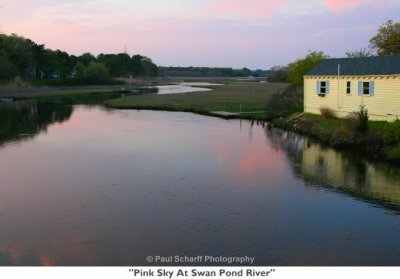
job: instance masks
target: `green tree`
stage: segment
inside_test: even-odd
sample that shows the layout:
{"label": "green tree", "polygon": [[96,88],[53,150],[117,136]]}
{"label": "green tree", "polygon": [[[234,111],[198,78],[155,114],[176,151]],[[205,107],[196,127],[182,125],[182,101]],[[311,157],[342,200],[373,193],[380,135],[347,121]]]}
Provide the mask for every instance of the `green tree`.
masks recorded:
{"label": "green tree", "polygon": [[368,57],[372,57],[373,55],[372,51],[370,49],[366,48],[361,48],[360,50],[350,51],[346,52],[346,56],[349,58],[357,58]]}
{"label": "green tree", "polygon": [[147,76],[157,76],[158,74],[158,70],[157,66],[153,63],[151,59],[146,57],[142,57],[141,61],[141,65],[142,71],[143,69],[142,75]]}
{"label": "green tree", "polygon": [[119,53],[117,54],[101,54],[97,57],[97,61],[104,64],[109,70],[112,77],[118,77],[127,76],[129,73],[130,63],[130,59],[131,59],[129,55],[125,53]]}
{"label": "green tree", "polygon": [[143,57],[143,56],[136,54],[138,55],[134,55],[131,57],[130,66],[129,68],[131,73],[135,76],[141,76],[143,73],[143,69],[141,61]]}
{"label": "green tree", "polygon": [[242,76],[251,76],[252,73],[251,70],[245,67],[242,69]]}
{"label": "green tree", "polygon": [[400,55],[400,23],[395,23],[391,20],[388,21],[379,27],[377,35],[370,39],[370,46],[372,49],[376,49],[379,56]]}
{"label": "green tree", "polygon": [[109,73],[109,71],[105,65],[101,63],[93,62],[94,61],[90,62],[87,71],[87,76],[89,80],[90,81],[99,84],[103,83],[108,81],[110,76]]}
{"label": "green tree", "polygon": [[273,66],[269,71],[267,78],[268,81],[271,82],[287,82],[288,78],[288,67],[286,66]]}
{"label": "green tree", "polygon": [[114,77],[127,76],[130,74],[139,75],[154,76],[158,74],[158,68],[149,58],[139,55],[135,55],[131,57],[126,53],[110,54],[102,54],[97,58],[89,52],[84,53],[78,57],[59,50],[46,49],[44,44],[38,44],[29,39],[19,36],[15,34],[7,35],[0,33],[0,81],[10,81],[17,77],[24,80],[35,79],[59,79],[58,84],[65,84],[71,81],[71,75],[78,79],[85,82],[103,82],[108,80],[110,75]]}
{"label": "green tree", "polygon": [[120,77],[129,75],[130,69],[129,71],[130,65],[130,56],[126,53],[119,53],[116,55],[116,59],[119,66],[117,71],[115,75],[116,76]]}
{"label": "green tree", "polygon": [[45,63],[42,66],[42,70],[41,68],[43,78],[46,79],[52,79],[56,73],[57,69],[57,57],[56,52],[50,49],[46,49],[44,55],[45,59]]}
{"label": "green tree", "polygon": [[0,81],[7,81],[11,80],[16,76],[18,75],[18,68],[12,63],[9,60],[5,52],[1,50],[0,51]]}
{"label": "green tree", "polygon": [[96,61],[96,57],[89,52],[85,52],[87,53],[84,53],[80,56],[78,58],[78,62],[81,62],[85,67],[89,66],[89,63],[93,61]]}
{"label": "green tree", "polygon": [[33,62],[32,77],[35,78],[42,78],[43,74],[43,70],[46,64],[46,56],[45,45],[42,44],[40,45],[28,39],[27,40],[30,44],[33,57]]}
{"label": "green tree", "polygon": [[72,71],[72,69],[70,61],[69,54],[63,51],[57,50],[56,51],[56,63],[55,61],[56,69],[57,71],[60,79],[63,80],[67,78],[70,74]]}
{"label": "green tree", "polygon": [[31,77],[33,70],[33,57],[30,42],[24,38],[16,35],[15,33],[10,36],[0,34],[0,50],[3,50],[6,54],[9,62],[16,66],[18,70],[18,75],[25,79]]}
{"label": "green tree", "polygon": [[313,51],[308,53],[305,57],[294,62],[288,65],[288,79],[291,84],[296,85],[302,85],[304,81],[303,78],[304,75],[318,64],[324,59],[329,58],[329,56],[325,54],[321,51]]}
{"label": "green tree", "polygon": [[76,64],[74,68],[74,78],[80,80],[84,79],[85,75],[85,65],[84,67],[83,63],[80,62]]}

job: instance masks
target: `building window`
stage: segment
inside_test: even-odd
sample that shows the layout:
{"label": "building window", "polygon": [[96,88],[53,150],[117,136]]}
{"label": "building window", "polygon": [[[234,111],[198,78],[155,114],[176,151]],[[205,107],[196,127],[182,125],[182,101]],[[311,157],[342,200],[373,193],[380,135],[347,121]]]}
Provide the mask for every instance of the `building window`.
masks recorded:
{"label": "building window", "polygon": [[321,81],[317,80],[316,84],[317,86],[316,91],[318,96],[323,97],[328,94],[329,94],[329,81]]}
{"label": "building window", "polygon": [[363,82],[362,87],[362,91],[364,95],[370,95],[370,82]]}
{"label": "building window", "polygon": [[349,95],[351,94],[351,81],[347,81],[346,86],[346,94]]}
{"label": "building window", "polygon": [[325,93],[326,95],[327,90],[326,90],[327,88],[326,81],[321,81],[320,84],[320,91],[319,93],[324,95]]}
{"label": "building window", "polygon": [[373,81],[366,82],[364,81],[358,81],[358,96],[368,95],[370,96],[374,96],[375,94],[375,82]]}

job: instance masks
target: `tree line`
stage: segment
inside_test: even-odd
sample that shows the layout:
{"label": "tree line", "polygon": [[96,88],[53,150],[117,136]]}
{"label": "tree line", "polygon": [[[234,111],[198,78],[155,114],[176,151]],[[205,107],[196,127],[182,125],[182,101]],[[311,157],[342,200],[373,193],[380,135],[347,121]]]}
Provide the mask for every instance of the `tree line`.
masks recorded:
{"label": "tree line", "polygon": [[257,69],[259,70],[251,70],[247,68],[237,69],[230,68],[224,67],[216,68],[218,67],[159,67],[159,71],[161,76],[178,77],[246,77],[250,76],[257,77],[265,77],[267,72],[268,71]]}
{"label": "tree line", "polygon": [[[387,56],[400,55],[400,23],[395,23],[391,20],[389,20],[380,26],[376,35],[370,39],[368,47],[362,48],[360,50],[350,51],[346,52],[346,56],[350,58],[370,57],[375,55],[382,56]],[[312,51],[305,56],[286,66],[274,66],[269,70],[268,81],[273,82],[289,82],[294,85],[303,85],[303,76],[314,67],[323,59],[329,58],[330,56],[321,51]]]}
{"label": "tree line", "polygon": [[127,53],[109,54],[101,54],[96,57],[89,52],[83,54],[79,56],[71,55],[64,51],[58,50],[53,50],[46,48],[44,44],[38,44],[31,40],[14,34],[8,35],[4,34],[0,34],[0,81],[11,81],[17,78],[21,78],[22,80],[42,83],[79,84],[100,84],[112,82],[113,78],[119,77],[140,76],[158,76],[158,66],[154,64],[150,58],[137,54],[130,57]]}

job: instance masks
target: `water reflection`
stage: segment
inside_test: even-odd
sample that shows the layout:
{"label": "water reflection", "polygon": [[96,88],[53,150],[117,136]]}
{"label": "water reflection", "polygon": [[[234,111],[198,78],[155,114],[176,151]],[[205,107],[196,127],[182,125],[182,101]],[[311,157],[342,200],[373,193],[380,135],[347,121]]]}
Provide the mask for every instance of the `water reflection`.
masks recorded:
{"label": "water reflection", "polygon": [[46,132],[47,128],[51,123],[62,122],[69,119],[73,110],[72,106],[68,106],[51,102],[22,101],[24,102],[21,102],[0,104],[0,146],[8,142],[16,142],[33,138],[33,137],[42,132]]}
{"label": "water reflection", "polygon": [[54,98],[46,100],[19,101],[10,103],[0,103],[0,147],[5,144],[10,143],[17,143],[21,141],[31,140],[36,136],[47,131],[48,126],[54,123],[61,123],[69,120],[73,112],[74,105],[84,105],[88,108],[93,107],[97,107],[104,110],[111,110],[101,105],[107,100],[123,96],[123,94],[117,94],[107,95],[97,94],[99,95],[79,96]]}
{"label": "water reflection", "polygon": [[267,130],[246,121],[219,119],[192,114],[154,111],[110,110],[95,106],[65,104],[71,112],[63,114],[56,108],[50,109],[54,125],[47,125],[45,133],[38,133],[34,140],[21,142],[17,145],[4,144],[0,149],[0,265],[150,265],[145,261],[148,255],[178,255],[255,256],[257,265],[395,265],[399,263],[400,229],[399,217],[386,208],[398,206],[398,170],[379,165],[375,165],[322,147],[294,134],[275,129]]}
{"label": "water reflection", "polygon": [[371,162],[357,154],[346,151],[338,152],[330,148],[325,147],[317,143],[313,143],[308,139],[291,132],[283,131],[278,129],[274,129],[270,131],[266,131],[266,135],[271,141],[277,150],[283,149],[287,154],[296,175],[304,180],[307,186],[314,187],[320,187],[348,194],[358,199],[361,199],[393,210],[400,211],[400,169],[392,165],[381,163]]}

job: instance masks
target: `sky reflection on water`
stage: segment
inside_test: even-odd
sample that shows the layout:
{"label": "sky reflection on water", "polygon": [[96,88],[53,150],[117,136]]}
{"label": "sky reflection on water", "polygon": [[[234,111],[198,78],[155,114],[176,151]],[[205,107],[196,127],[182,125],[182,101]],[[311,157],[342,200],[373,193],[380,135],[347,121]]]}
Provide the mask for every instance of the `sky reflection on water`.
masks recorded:
{"label": "sky reflection on water", "polygon": [[200,255],[253,256],[258,265],[398,265],[400,258],[400,248],[399,189],[399,173],[396,168],[382,167],[357,159],[359,164],[365,164],[363,176],[373,173],[371,182],[367,188],[351,183],[361,168],[339,167],[347,157],[330,149],[324,149],[315,144],[308,145],[304,138],[275,129],[269,131],[245,121],[219,119],[192,114],[150,111],[106,110],[100,107],[73,106],[70,116],[54,123],[29,140],[11,144],[4,143],[0,150],[0,265],[146,265],[146,255]]}

